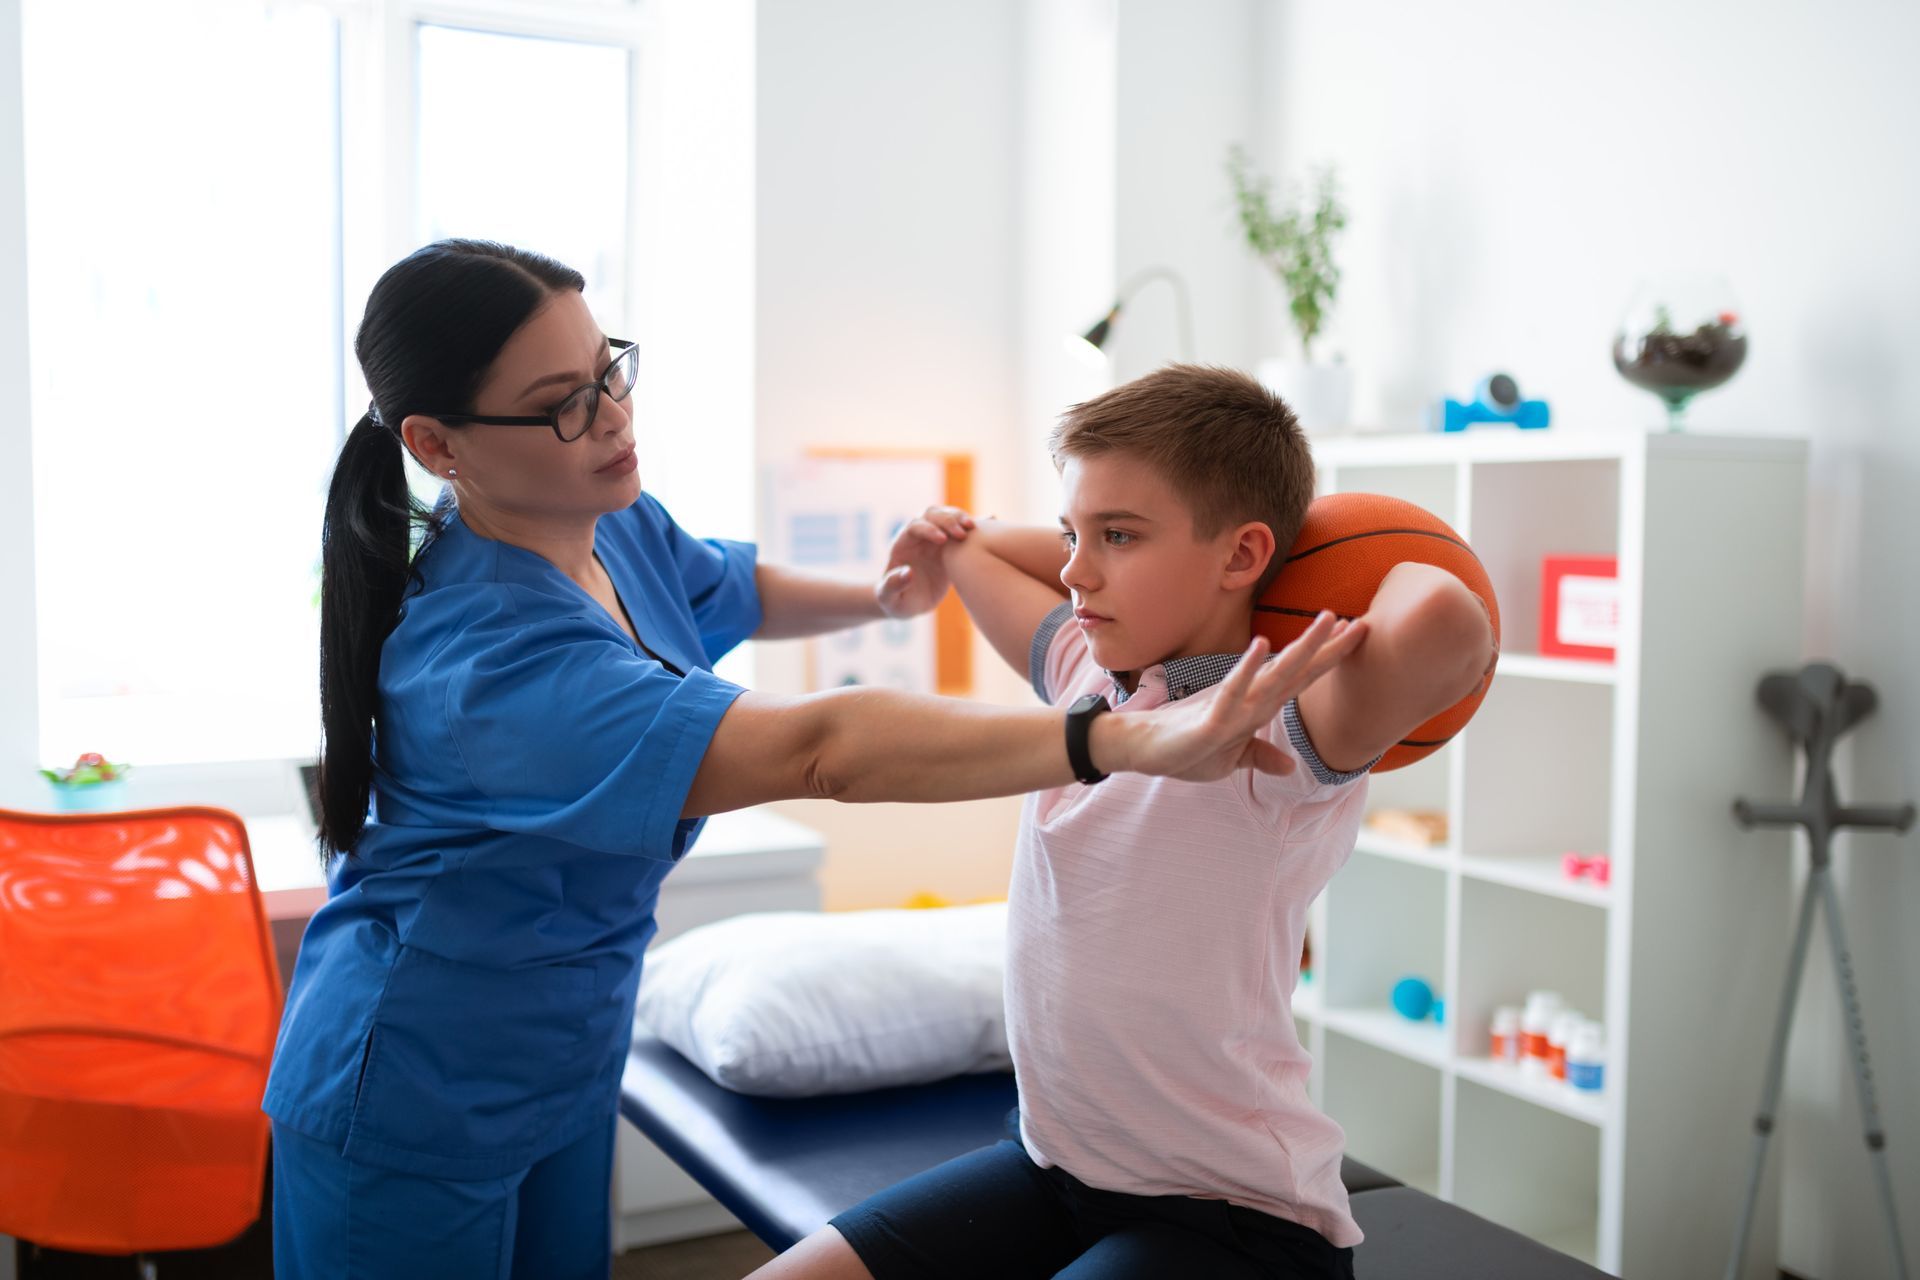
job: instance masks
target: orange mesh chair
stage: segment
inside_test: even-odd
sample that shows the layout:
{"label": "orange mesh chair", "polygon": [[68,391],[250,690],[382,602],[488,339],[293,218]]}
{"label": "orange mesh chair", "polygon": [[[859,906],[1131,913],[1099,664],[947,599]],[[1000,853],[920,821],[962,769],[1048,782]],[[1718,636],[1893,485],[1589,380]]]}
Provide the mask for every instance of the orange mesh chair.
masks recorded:
{"label": "orange mesh chair", "polygon": [[51,1247],[116,1254],[214,1246],[236,1237],[259,1216],[270,1128],[260,1106],[280,1015],[281,987],[243,823],[232,813],[206,807],[120,813],[49,816],[0,811],[0,1232]]}

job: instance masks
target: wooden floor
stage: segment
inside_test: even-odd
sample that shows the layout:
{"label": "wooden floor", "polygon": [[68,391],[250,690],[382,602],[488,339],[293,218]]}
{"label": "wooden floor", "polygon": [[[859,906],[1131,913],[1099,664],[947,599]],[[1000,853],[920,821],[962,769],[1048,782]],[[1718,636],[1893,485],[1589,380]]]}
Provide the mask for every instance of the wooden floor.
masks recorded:
{"label": "wooden floor", "polygon": [[[747,1231],[736,1232],[629,1251],[615,1256],[612,1273],[613,1280],[738,1280],[775,1255]],[[22,1280],[138,1280],[138,1266],[133,1259],[73,1254],[20,1246],[15,1274]],[[231,1249],[194,1254],[158,1254],[157,1274],[163,1280],[270,1280],[272,1272],[270,1249],[263,1247],[243,1256]],[[0,1259],[0,1274],[6,1274],[5,1259]],[[14,1248],[10,1241],[0,1247]]]}
{"label": "wooden floor", "polygon": [[773,1252],[745,1230],[629,1251],[615,1256],[612,1280],[736,1280],[773,1258]]}
{"label": "wooden floor", "polygon": [[[615,1254],[611,1280],[737,1280],[775,1256],[749,1232],[740,1231]],[[16,1274],[23,1280],[135,1280],[138,1270],[129,1258],[111,1259],[46,1251],[42,1257],[34,1257],[27,1246],[19,1246]],[[203,1270],[175,1265],[182,1255],[170,1255],[157,1270],[163,1280],[173,1277],[220,1277],[244,1277],[248,1280],[266,1280],[271,1274],[270,1258],[263,1262],[257,1257],[235,1270]],[[1792,1272],[1781,1271],[1779,1280],[1806,1280]]]}

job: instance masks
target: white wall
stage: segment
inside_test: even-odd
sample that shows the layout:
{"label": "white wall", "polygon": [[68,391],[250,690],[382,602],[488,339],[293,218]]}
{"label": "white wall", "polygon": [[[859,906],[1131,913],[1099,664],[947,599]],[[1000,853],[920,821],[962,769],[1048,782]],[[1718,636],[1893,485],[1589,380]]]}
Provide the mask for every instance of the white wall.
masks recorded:
{"label": "white wall", "polygon": [[[1255,109],[1259,46],[1254,39],[1258,0],[1039,0],[1024,7],[1026,99],[1020,115],[1023,152],[1020,358],[1024,367],[1032,517],[1051,523],[1057,513],[1057,480],[1041,444],[1063,407],[1182,357],[1249,368],[1256,357],[1257,286],[1233,229],[1233,210],[1223,176],[1228,147],[1249,141],[1261,122]],[[1097,320],[1120,289],[1133,289],[1107,343],[1107,363],[1090,367],[1061,341]],[[1184,349],[1176,293],[1160,278],[1141,284],[1141,272],[1169,268],[1184,282],[1191,303],[1193,350]]]}
{"label": "white wall", "polygon": [[[1253,329],[1259,281],[1239,240],[1225,165],[1231,143],[1252,144],[1251,132],[1260,124],[1254,105],[1260,47],[1253,38],[1259,0],[1122,0],[1118,5],[1116,155],[1116,271],[1123,283],[1155,265],[1172,268],[1184,280],[1194,302],[1192,359],[1250,369],[1260,353]],[[1182,356],[1175,300],[1165,284],[1148,284],[1128,305],[1109,344],[1116,381],[1127,381]]]}
{"label": "white wall", "polygon": [[[1723,269],[1743,302],[1754,344],[1747,369],[1691,410],[1697,430],[1805,434],[1814,442],[1807,565],[1753,565],[1755,574],[1806,574],[1806,649],[1878,684],[1885,710],[1858,733],[1850,797],[1881,801],[1920,797],[1920,558],[1920,372],[1909,354],[1920,345],[1920,165],[1915,165],[1920,86],[1909,65],[1920,44],[1920,6],[1862,0],[1818,6],[1712,2],[1568,6],[1489,0],[1443,6],[1364,0],[1342,4],[1277,3],[1263,10],[1261,103],[1270,173],[1333,160],[1345,179],[1354,220],[1339,257],[1348,274],[1328,337],[1357,369],[1356,410],[1362,421],[1407,428],[1431,395],[1464,394],[1483,371],[1507,367],[1570,428],[1636,430],[1658,419],[1656,402],[1617,379],[1607,356],[1613,328],[1638,273],[1666,261]],[[1782,1265],[1825,1280],[1889,1274],[1823,940],[1817,939],[1791,1061],[1785,1156]],[[1920,941],[1920,838],[1854,840],[1840,857],[1843,892],[1911,1256],[1920,1238]],[[1263,281],[1262,345],[1277,352],[1285,339],[1278,290]]]}
{"label": "white wall", "polygon": [[753,131],[755,103],[754,0],[652,0],[636,77],[635,278],[640,341],[649,374],[639,382],[643,479],[682,523],[706,536],[753,537],[754,489],[738,477],[750,468],[714,467],[713,458],[750,455],[753,440],[755,232]]}
{"label": "white wall", "polygon": [[[755,371],[759,460],[775,464],[818,446],[931,448],[975,453],[977,506],[1008,511],[1022,500],[1024,484],[1017,438],[1020,369],[1015,355],[1020,7],[1011,0],[961,4],[875,0],[813,0],[758,5]],[[792,802],[781,809],[826,834],[829,853],[822,880],[828,907],[895,905],[922,888],[956,899],[1005,895],[1019,801],[1010,799],[940,808]],[[756,687],[775,692],[801,689],[804,662],[799,644],[758,645]],[[974,655],[981,695],[1006,704],[1032,700],[983,644]]]}
{"label": "white wall", "polygon": [[13,621],[23,615],[3,602],[33,600],[36,568],[32,552],[33,479],[29,416],[25,228],[23,107],[21,87],[21,14],[18,0],[0,0],[0,620],[0,666],[0,778],[26,776],[37,763],[36,637],[34,628]]}
{"label": "white wall", "polygon": [[1019,325],[1008,337],[1017,342],[1020,376],[1019,436],[1023,508],[1001,507],[1002,515],[1052,525],[1059,515],[1058,480],[1044,446],[1049,431],[1064,407],[1094,395],[1114,384],[1111,364],[1075,339],[1106,311],[1117,290],[1118,17],[1116,0],[1033,0],[1022,11],[1021,56],[1022,100],[1018,131],[1020,178],[1018,285]]}

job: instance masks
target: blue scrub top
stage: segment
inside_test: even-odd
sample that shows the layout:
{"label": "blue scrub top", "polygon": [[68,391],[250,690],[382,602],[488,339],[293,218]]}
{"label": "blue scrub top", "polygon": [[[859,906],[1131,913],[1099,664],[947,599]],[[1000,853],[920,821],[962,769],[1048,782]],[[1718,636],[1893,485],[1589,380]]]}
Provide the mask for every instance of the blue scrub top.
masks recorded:
{"label": "blue scrub top", "polygon": [[281,1124],[339,1146],[349,1158],[437,1178],[503,1177],[613,1119],[641,965],[661,880],[696,839],[702,820],[681,820],[683,801],[718,721],[741,689],[710,674],[712,664],[760,626],[751,544],[690,538],[649,494],[630,507],[599,519],[595,547],[645,647],[640,649],[596,601],[540,555],[474,534],[448,506],[439,535],[416,560],[421,581],[381,652],[372,814],[353,858],[333,860],[328,903],[313,917],[302,942],[263,1106]]}

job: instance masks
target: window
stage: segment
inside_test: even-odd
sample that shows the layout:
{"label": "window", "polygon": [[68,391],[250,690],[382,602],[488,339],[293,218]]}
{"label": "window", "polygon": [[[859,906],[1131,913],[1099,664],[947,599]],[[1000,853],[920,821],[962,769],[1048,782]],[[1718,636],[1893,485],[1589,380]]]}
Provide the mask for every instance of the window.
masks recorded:
{"label": "window", "polygon": [[173,5],[70,3],[28,3],[23,28],[31,391],[33,410],[41,758],[57,762],[96,749],[144,763],[312,754],[317,737],[315,565],[324,483],[342,418],[339,234],[339,22],[321,9],[297,5],[213,4],[189,24]]}
{"label": "window", "polygon": [[751,537],[752,368],[735,337],[752,306],[751,0],[658,0],[645,10],[649,79],[641,77],[641,7],[622,0],[25,0],[22,36],[36,594],[26,612],[38,641],[39,742],[12,748],[53,763],[93,749],[146,766],[311,758],[317,747],[318,546],[325,490],[340,441],[366,402],[350,346],[368,290],[385,266],[429,239],[461,234],[522,243],[575,266],[588,278],[588,301],[610,332],[643,342],[642,421],[681,427],[642,433],[643,457],[681,522],[701,533]]}
{"label": "window", "polygon": [[[624,334],[630,326],[626,307],[629,131],[628,52],[616,47],[426,25],[419,29],[418,241],[424,243],[450,236],[474,236],[533,246],[582,272],[595,315],[603,325]],[[537,91],[554,84],[567,86],[564,94]]]}

